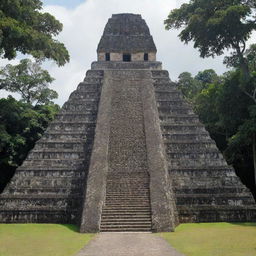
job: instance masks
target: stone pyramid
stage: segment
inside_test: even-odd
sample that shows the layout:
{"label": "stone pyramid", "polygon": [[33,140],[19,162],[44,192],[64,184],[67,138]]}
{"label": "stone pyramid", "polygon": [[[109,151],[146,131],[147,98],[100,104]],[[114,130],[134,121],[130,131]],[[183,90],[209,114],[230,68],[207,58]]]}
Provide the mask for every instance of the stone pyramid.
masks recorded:
{"label": "stone pyramid", "polygon": [[14,177],[0,196],[0,222],[11,223],[35,222],[40,223],[71,223],[79,225],[81,232],[120,231],[173,231],[177,224],[186,222],[247,221],[256,221],[256,206],[251,194],[236,175],[232,167],[228,166],[222,155],[192,109],[171,81],[167,71],[163,70],[160,62],[156,61],[156,48],[147,25],[140,15],[128,14],[116,14],[109,19],[98,47],[98,61],[93,63],[84,80],[70,96],[53,122],[49,126],[43,137],[39,140],[22,165],[16,171]]}

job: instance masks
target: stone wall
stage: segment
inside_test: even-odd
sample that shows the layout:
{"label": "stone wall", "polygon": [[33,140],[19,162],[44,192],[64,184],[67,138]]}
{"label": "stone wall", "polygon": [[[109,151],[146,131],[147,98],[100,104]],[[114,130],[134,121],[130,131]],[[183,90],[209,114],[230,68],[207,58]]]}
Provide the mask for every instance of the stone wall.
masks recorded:
{"label": "stone wall", "polygon": [[[144,52],[139,52],[137,53],[131,53],[131,61],[144,61]],[[115,53],[111,52],[110,55],[110,61],[123,61],[123,53]],[[152,52],[149,52],[148,55],[148,61],[156,61],[156,53]],[[98,54],[98,61],[106,61],[105,52],[101,52],[99,53]]]}

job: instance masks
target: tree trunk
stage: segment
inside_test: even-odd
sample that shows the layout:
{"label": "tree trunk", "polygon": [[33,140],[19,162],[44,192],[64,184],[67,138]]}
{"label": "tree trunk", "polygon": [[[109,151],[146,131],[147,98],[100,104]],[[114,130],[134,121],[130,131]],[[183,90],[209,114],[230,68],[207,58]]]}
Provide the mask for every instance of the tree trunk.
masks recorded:
{"label": "tree trunk", "polygon": [[248,65],[246,60],[242,55],[240,56],[239,57],[240,61],[240,65],[242,72],[243,78],[243,82],[246,84],[250,79],[250,73]]}
{"label": "tree trunk", "polygon": [[252,142],[253,150],[253,157],[254,169],[254,173],[255,187],[256,185],[256,133],[254,133],[253,136],[253,144]]}

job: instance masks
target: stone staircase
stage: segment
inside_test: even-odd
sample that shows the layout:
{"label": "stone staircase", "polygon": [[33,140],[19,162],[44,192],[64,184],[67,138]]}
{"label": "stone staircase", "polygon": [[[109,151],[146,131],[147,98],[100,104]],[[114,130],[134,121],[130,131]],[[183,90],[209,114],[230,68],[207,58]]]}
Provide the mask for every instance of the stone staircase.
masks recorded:
{"label": "stone staircase", "polygon": [[112,173],[108,174],[107,179],[107,184],[105,204],[103,208],[101,220],[101,224],[100,231],[103,232],[134,232],[138,231],[143,232],[147,232],[151,231],[151,210],[150,203],[149,180],[149,175],[145,172],[130,173],[124,172],[118,173]]}

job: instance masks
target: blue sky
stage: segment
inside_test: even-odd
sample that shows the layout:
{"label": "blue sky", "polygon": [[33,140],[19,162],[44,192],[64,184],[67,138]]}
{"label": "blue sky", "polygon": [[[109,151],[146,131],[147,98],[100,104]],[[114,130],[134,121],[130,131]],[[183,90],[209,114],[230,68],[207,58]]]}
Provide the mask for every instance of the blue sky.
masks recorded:
{"label": "blue sky", "polygon": [[64,6],[68,8],[74,8],[74,7],[87,0],[42,0],[43,4],[46,5],[57,5]]}

